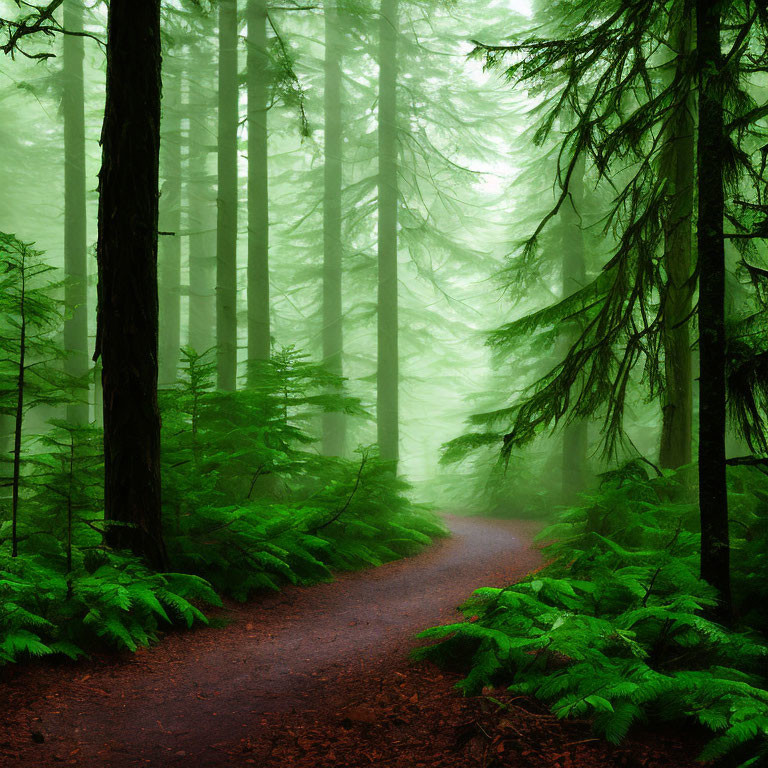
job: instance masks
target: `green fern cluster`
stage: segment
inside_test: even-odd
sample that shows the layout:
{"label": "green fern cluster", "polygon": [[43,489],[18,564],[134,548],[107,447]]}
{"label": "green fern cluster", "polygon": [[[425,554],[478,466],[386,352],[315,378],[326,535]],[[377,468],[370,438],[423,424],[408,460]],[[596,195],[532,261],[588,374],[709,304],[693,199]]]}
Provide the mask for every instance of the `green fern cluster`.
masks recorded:
{"label": "green fern cluster", "polygon": [[[57,338],[62,320],[60,303],[50,297],[59,287],[45,277],[52,271],[37,250],[0,232],[0,258],[5,312],[0,319],[0,433],[0,664],[58,652],[75,657],[94,645],[133,650],[154,640],[163,626],[206,621],[199,604],[221,604],[214,588],[242,599],[259,590],[279,588],[283,583],[309,583],[330,578],[331,571],[377,565],[415,552],[445,531],[432,515],[408,501],[406,487],[390,466],[361,449],[359,461],[318,455],[313,431],[320,414],[331,411],[367,417],[358,400],[345,394],[343,382],[290,347],[248,367],[246,386],[235,392],[216,391],[213,356],[182,349],[182,379],[177,386],[162,393],[163,531],[173,573],[152,573],[131,554],[110,549],[105,541],[109,526],[118,524],[105,520],[103,498],[103,436],[100,428],[53,419],[44,434],[30,434],[23,417],[31,408],[75,402],[82,395],[84,383],[63,375]],[[6,440],[9,422],[13,427],[13,440]]]}
{"label": "green fern cluster", "polygon": [[481,589],[462,607],[469,621],[427,630],[420,637],[441,641],[420,649],[417,655],[444,661],[469,659],[469,672],[460,687],[472,692],[491,682],[507,681],[512,691],[545,700],[558,717],[592,717],[596,731],[615,743],[621,740],[636,721],[690,719],[717,733],[700,757],[707,760],[756,744],[768,735],[768,701],[764,673],[768,649],[754,634],[729,631],[705,617],[716,601],[712,589],[698,577],[699,535],[695,528],[695,510],[674,475],[651,480],[636,462],[604,477],[601,489],[586,497],[582,506],[564,511],[557,523],[541,534],[550,565],[518,584],[502,589]]}
{"label": "green fern cluster", "polygon": [[7,552],[0,553],[0,664],[18,661],[24,658],[60,653],[75,659],[94,646],[134,650],[155,640],[160,629],[177,624],[189,626],[196,622],[208,623],[196,603],[220,604],[219,598],[203,579],[185,574],[159,574],[150,572],[135,559],[116,553],[75,549],[74,554],[74,569],[68,570],[63,552],[57,559],[46,554],[10,557]]}
{"label": "green fern cluster", "polygon": [[289,347],[251,368],[247,389],[224,393],[213,388],[215,365],[209,354],[200,355],[190,349],[183,349],[183,375],[176,389],[163,393],[164,529],[169,555],[176,569],[201,575],[220,590],[242,600],[258,590],[277,589],[284,583],[310,583],[331,578],[331,571],[378,565],[418,551],[446,531],[431,514],[408,501],[406,485],[389,466],[364,449],[357,460],[318,455],[308,427],[323,411],[343,411],[349,414],[366,415],[357,400],[344,394],[342,382]]}

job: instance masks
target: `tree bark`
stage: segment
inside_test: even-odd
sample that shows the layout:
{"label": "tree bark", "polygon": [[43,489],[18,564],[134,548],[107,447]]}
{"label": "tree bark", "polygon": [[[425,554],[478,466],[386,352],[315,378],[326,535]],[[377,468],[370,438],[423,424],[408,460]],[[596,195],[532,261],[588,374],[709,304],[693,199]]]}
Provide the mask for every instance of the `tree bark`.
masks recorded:
{"label": "tree bark", "polygon": [[706,0],[696,0],[699,80],[697,161],[698,165],[698,210],[697,237],[699,268],[699,301],[700,397],[699,420],[699,498],[701,522],[701,577],[718,590],[721,601],[719,616],[725,620],[731,613],[728,512],[725,454],[726,413],[725,362],[725,266],[723,228],[724,210],[723,158],[724,149],[722,62],[720,35],[720,12],[718,6]]}
{"label": "tree bark", "polygon": [[[585,163],[582,155],[577,159],[568,188],[568,198],[560,210],[562,257],[562,297],[566,298],[585,286],[586,281],[586,272],[584,242],[581,220],[584,210],[584,181]],[[579,420],[566,425],[562,435],[562,495],[563,503],[568,504],[574,501],[577,494],[585,488],[588,442],[588,425],[586,420]],[[575,323],[573,328],[569,328],[563,335],[562,342],[566,352],[579,335],[579,327]]]}
{"label": "tree bark", "polygon": [[[83,73],[84,53],[83,38],[75,35],[63,35],[63,86],[62,109],[64,122],[65,200],[64,229],[65,302],[64,345],[69,354],[65,361],[65,372],[82,384],[74,390],[75,401],[67,405],[67,418],[70,423],[85,424],[89,421],[89,391],[86,381],[90,369],[89,356],[87,288],[88,271],[87,260],[86,168],[84,105],[84,77]],[[83,0],[65,0],[63,11],[64,28],[73,32],[83,31],[84,22]]]}
{"label": "tree bark", "polygon": [[201,355],[216,345],[216,302],[214,289],[216,277],[216,191],[213,185],[213,178],[211,154],[216,151],[212,116],[213,92],[213,70],[203,64],[203,51],[192,45],[190,52],[192,58],[189,69],[190,79],[194,74],[195,80],[190,80],[189,97],[189,151],[186,171],[187,227],[189,234],[189,329],[188,344]]}
{"label": "tree bark", "polygon": [[159,381],[162,386],[172,386],[175,382],[181,342],[181,294],[180,287],[182,242],[181,237],[182,138],[181,121],[182,77],[177,62],[167,56],[164,68],[161,134],[161,169],[163,176],[160,200],[160,231],[164,233],[160,239],[159,270],[160,321],[159,360],[160,364]]}
{"label": "tree bark", "polygon": [[397,461],[399,454],[399,396],[398,315],[398,148],[397,125],[397,68],[398,0],[381,0],[379,56],[378,155],[378,349],[377,386],[377,432],[380,455],[385,461]]}
{"label": "tree bark", "polygon": [[220,0],[219,11],[218,132],[218,182],[216,314],[217,318],[217,385],[220,390],[235,391],[237,382],[237,210],[238,192],[237,137],[239,116],[238,101],[238,32],[236,0]]}
{"label": "tree bark", "polygon": [[[675,469],[691,463],[692,437],[692,364],[690,334],[690,320],[692,295],[691,258],[695,146],[694,137],[693,98],[692,93],[679,108],[669,129],[662,170],[671,190],[669,213],[665,223],[664,265],[667,274],[665,287],[663,339],[666,388],[664,395],[662,428],[659,461],[661,467]],[[679,74],[686,67],[691,53],[693,32],[690,17],[681,15],[670,44],[678,55],[674,67]]]}
{"label": "tree bark", "polygon": [[112,547],[129,548],[156,567],[162,567],[166,558],[162,536],[160,493],[160,420],[157,401],[158,296],[157,291],[157,235],[161,81],[160,0],[111,0],[108,14],[106,96],[102,141],[103,154],[99,188],[98,241],[98,320],[95,358],[101,357],[104,411],[105,488],[105,519],[109,524],[106,540]]}
{"label": "tree bark", "polygon": [[[268,173],[268,144],[267,121],[269,98],[266,0],[248,0],[247,13],[248,38],[247,73],[248,103],[248,277],[247,291],[248,311],[248,361],[268,360],[271,351],[270,336],[269,234]],[[249,382],[253,383],[253,377],[258,372],[249,369]]]}
{"label": "tree bark", "polygon": [[[326,0],[325,10],[324,109],[324,193],[323,216],[323,329],[322,338],[324,367],[332,373],[342,377],[343,371],[342,241],[342,164],[343,142],[342,119],[342,84],[341,61],[342,41],[339,26],[338,10],[334,5],[335,0]],[[344,413],[324,413],[322,421],[322,448],[325,455],[343,456],[346,436],[346,419]]]}
{"label": "tree bark", "polygon": [[26,263],[23,259],[21,269],[21,285],[19,311],[20,323],[19,350],[19,359],[17,375],[16,405],[14,419],[13,471],[12,480],[12,529],[11,533],[12,553],[13,558],[18,557],[18,536],[17,531],[21,467],[21,454],[23,426],[27,340],[26,342],[27,322],[26,293]]}

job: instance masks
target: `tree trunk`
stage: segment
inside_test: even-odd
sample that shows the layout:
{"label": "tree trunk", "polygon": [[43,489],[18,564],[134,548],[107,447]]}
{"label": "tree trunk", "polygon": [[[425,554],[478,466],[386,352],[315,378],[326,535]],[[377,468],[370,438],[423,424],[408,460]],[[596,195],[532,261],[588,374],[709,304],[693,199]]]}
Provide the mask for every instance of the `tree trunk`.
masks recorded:
{"label": "tree trunk", "polygon": [[378,322],[377,413],[378,446],[382,460],[397,461],[399,453],[399,408],[398,404],[399,372],[398,339],[398,151],[397,122],[397,66],[398,0],[381,0],[379,56],[378,154]]}
{"label": "tree trunk", "polygon": [[[342,43],[339,25],[338,11],[333,4],[336,0],[325,0],[324,128],[323,281],[323,327],[322,338],[324,366],[331,372],[339,376],[343,375],[342,282],[342,155],[343,150],[341,57]],[[345,444],[346,422],[344,413],[324,413],[322,421],[322,448],[325,455],[343,456]]]}
{"label": "tree trunk", "polygon": [[[247,73],[248,105],[248,278],[247,291],[248,313],[248,361],[267,360],[270,355],[270,296],[269,271],[268,141],[267,124],[269,89],[268,76],[266,0],[248,0],[247,13],[248,35]],[[252,384],[255,369],[249,372],[249,380]]]}
{"label": "tree trunk", "polygon": [[160,322],[159,357],[160,366],[159,379],[161,385],[170,386],[175,384],[180,345],[181,301],[180,283],[181,263],[181,218],[182,142],[181,119],[182,81],[180,69],[175,61],[169,57],[164,68],[161,134],[161,167],[163,178],[160,200],[160,231],[164,233],[160,239],[159,268]]}
{"label": "tree trunk", "polygon": [[[63,86],[62,109],[64,124],[65,197],[64,235],[65,298],[66,315],[64,325],[64,345],[69,354],[65,362],[65,372],[83,384],[75,389],[75,401],[67,405],[67,418],[70,423],[85,424],[89,421],[89,391],[86,382],[90,367],[88,350],[87,261],[86,173],[83,64],[84,56],[83,38],[75,35],[63,35]],[[63,16],[64,28],[73,32],[83,31],[84,15],[82,0],[65,0]]]}
{"label": "tree trunk", "polygon": [[18,537],[17,530],[19,499],[21,467],[21,454],[24,408],[26,360],[26,344],[27,312],[25,300],[26,296],[26,263],[22,260],[21,275],[21,287],[19,313],[20,321],[19,358],[17,378],[16,403],[14,425],[13,468],[12,481],[12,529],[11,533],[12,557],[18,557]]}
{"label": "tree trunk", "polygon": [[187,227],[189,233],[189,329],[188,344],[201,355],[216,345],[216,304],[214,287],[216,278],[216,191],[214,187],[210,155],[216,150],[212,115],[213,91],[212,87],[213,71],[200,64],[202,57],[201,51],[192,45],[190,52],[194,66],[189,67],[190,79],[194,74],[195,80],[190,80],[189,97],[189,146],[188,165],[186,169]]}
{"label": "tree trunk", "polygon": [[[569,197],[560,210],[562,258],[562,297],[566,298],[585,286],[586,281],[586,273],[584,239],[581,220],[584,212],[584,182],[585,164],[583,156],[579,156],[572,174],[568,189]],[[562,436],[562,500],[566,505],[575,501],[577,494],[585,488],[588,442],[588,423],[584,419],[565,425]],[[563,333],[562,341],[565,353],[576,340],[579,334],[578,323]]]}
{"label": "tree trunk", "polygon": [[697,40],[699,56],[699,87],[697,160],[698,164],[698,212],[697,235],[699,267],[700,391],[699,437],[699,496],[701,523],[701,577],[718,590],[721,600],[720,617],[726,619],[731,611],[728,514],[725,455],[726,415],[725,376],[725,266],[723,228],[724,207],[723,160],[724,152],[722,61],[720,37],[720,12],[718,6],[704,0],[697,0]]}
{"label": "tree trunk", "polygon": [[237,207],[238,193],[237,138],[239,116],[238,103],[238,32],[236,0],[220,0],[219,11],[218,132],[218,183],[216,315],[217,319],[217,385],[220,390],[235,391],[237,381],[237,319],[236,310],[237,288]]}
{"label": "tree trunk", "polygon": [[[663,337],[666,387],[664,396],[662,429],[659,462],[662,467],[676,469],[691,463],[692,421],[692,365],[689,320],[691,312],[691,253],[695,148],[694,143],[693,98],[692,93],[675,115],[670,127],[662,170],[671,190],[670,210],[665,225],[664,263],[667,275],[666,291],[664,301],[664,320]],[[679,18],[671,43],[673,49],[679,53],[674,67],[678,73],[684,71],[690,56],[693,32],[689,16]]]}
{"label": "tree trunk", "polygon": [[156,567],[162,567],[165,560],[161,521],[160,487],[160,421],[157,400],[158,297],[157,292],[157,235],[161,81],[160,0],[111,0],[108,16],[106,98],[102,138],[103,155],[99,189],[98,242],[98,320],[95,359],[101,356],[104,412],[105,518],[108,523],[107,540],[112,547],[129,548]]}

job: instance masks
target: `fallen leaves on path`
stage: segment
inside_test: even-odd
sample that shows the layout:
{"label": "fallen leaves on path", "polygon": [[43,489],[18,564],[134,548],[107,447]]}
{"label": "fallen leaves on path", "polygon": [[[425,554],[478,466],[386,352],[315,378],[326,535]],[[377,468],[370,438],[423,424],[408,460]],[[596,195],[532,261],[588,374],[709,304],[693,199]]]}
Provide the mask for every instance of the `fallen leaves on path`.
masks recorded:
{"label": "fallen leaves on path", "polygon": [[270,714],[261,717],[261,738],[243,740],[237,753],[231,754],[231,764],[257,765],[266,768],[439,768],[694,768],[698,743],[666,733],[637,732],[618,747],[593,737],[586,721],[559,721],[536,702],[512,696],[505,691],[485,691],[492,696],[464,697],[453,688],[459,677],[442,672],[430,664],[409,665],[396,663],[380,667],[364,681],[349,684],[346,699],[333,708]]}
{"label": "fallen leaves on path", "polygon": [[619,748],[593,738],[586,722],[559,722],[537,704],[496,690],[483,697],[464,698],[453,687],[458,678],[428,664],[410,665],[407,657],[417,631],[432,624],[457,620],[455,608],[478,585],[504,585],[537,567],[541,558],[529,545],[536,526],[522,522],[453,519],[454,537],[415,557],[366,572],[341,575],[336,582],[308,588],[292,587],[244,606],[229,604],[222,614],[232,620],[227,626],[171,634],[158,646],[130,655],[101,655],[75,663],[46,659],[27,667],[5,668],[0,688],[0,765],[4,768],[148,768],[210,768],[254,766],[261,768],[617,768],[693,768],[698,745],[670,734],[637,733]]}

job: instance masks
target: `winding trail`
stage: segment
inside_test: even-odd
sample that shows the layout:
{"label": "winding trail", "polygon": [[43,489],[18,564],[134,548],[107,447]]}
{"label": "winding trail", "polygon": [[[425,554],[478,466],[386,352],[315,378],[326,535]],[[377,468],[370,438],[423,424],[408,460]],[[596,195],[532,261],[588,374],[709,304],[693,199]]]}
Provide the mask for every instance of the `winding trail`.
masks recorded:
{"label": "winding trail", "polygon": [[236,760],[237,745],[269,739],[268,714],[337,711],[348,703],[350,684],[358,690],[386,663],[408,671],[407,653],[414,644],[413,635],[424,627],[456,619],[455,607],[478,586],[510,583],[538,565],[539,557],[529,544],[537,525],[529,522],[452,517],[446,519],[454,535],[417,556],[373,569],[339,576],[335,582],[305,588],[293,587],[247,605],[228,605],[224,613],[232,622],[226,626],[169,635],[157,646],[134,655],[111,656],[75,663],[46,663],[7,671],[0,695],[0,712],[8,713],[0,727],[0,764],[6,767],[72,765],[95,768],[240,765],[254,760]]}

